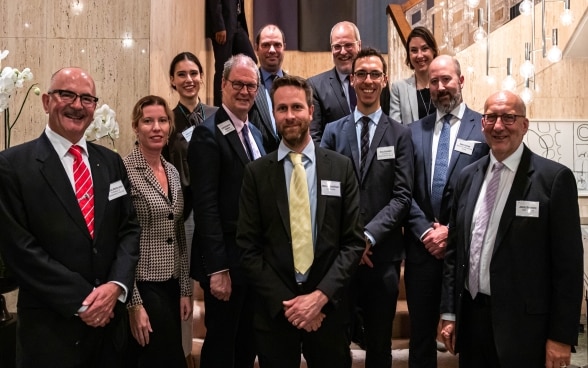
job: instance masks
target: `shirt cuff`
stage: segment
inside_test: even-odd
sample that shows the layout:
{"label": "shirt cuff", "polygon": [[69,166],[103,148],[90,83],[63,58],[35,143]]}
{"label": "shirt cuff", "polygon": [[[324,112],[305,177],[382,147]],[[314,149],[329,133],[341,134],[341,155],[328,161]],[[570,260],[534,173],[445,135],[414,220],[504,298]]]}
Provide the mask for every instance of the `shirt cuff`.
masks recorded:
{"label": "shirt cuff", "polygon": [[208,276],[210,276],[221,273],[228,271],[230,270],[228,269],[222,269],[224,270],[220,270],[207,275]]}
{"label": "shirt cuff", "polygon": [[452,313],[445,313],[441,314],[441,320],[451,321],[455,322],[456,320],[456,315]]}
{"label": "shirt cuff", "polygon": [[364,235],[369,241],[372,247],[376,245],[376,243],[375,239],[369,232],[364,230]]}
{"label": "shirt cuff", "polygon": [[421,243],[423,240],[423,239],[427,233],[433,230],[433,228],[431,227],[427,229],[426,229],[420,237]]}

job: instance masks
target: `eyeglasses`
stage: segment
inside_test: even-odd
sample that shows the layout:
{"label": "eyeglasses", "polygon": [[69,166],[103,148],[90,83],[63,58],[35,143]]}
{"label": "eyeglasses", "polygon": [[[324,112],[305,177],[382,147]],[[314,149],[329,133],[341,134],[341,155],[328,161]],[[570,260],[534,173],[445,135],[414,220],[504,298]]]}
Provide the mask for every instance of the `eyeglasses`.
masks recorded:
{"label": "eyeglasses", "polygon": [[486,124],[488,124],[492,125],[496,123],[498,118],[500,118],[503,124],[506,125],[512,125],[516,121],[517,117],[525,117],[524,115],[510,114],[504,114],[500,115],[496,114],[484,114],[483,116],[485,120]]}
{"label": "eyeglasses", "polygon": [[258,84],[251,84],[245,83],[238,81],[233,81],[226,79],[226,81],[230,82],[232,86],[233,89],[237,91],[241,91],[245,86],[247,90],[249,92],[253,92],[257,91],[258,87]]}
{"label": "eyeglasses", "polygon": [[49,94],[57,94],[62,102],[69,104],[73,104],[79,96],[82,105],[85,107],[94,107],[99,100],[97,97],[87,94],[78,95],[74,92],[67,90],[55,89],[57,90],[53,90],[46,92]]}
{"label": "eyeglasses", "polygon": [[337,52],[341,52],[344,47],[347,52],[348,52],[352,51],[355,44],[356,44],[360,41],[356,41],[354,42],[342,44],[332,44],[331,47],[332,51]]}
{"label": "eyeglasses", "polygon": [[353,73],[353,74],[357,80],[362,81],[366,79],[368,75],[370,76],[371,80],[376,81],[380,79],[381,79],[384,74],[383,72],[377,71],[373,71],[369,72],[361,70]]}

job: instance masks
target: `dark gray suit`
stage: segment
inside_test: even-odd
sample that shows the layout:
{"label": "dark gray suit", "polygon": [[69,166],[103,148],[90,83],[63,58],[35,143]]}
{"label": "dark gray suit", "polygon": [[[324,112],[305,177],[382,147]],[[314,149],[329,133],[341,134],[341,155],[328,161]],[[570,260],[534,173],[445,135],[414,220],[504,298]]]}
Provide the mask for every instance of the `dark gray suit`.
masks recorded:
{"label": "dark gray suit", "polygon": [[260,83],[255,99],[254,105],[249,112],[249,118],[252,124],[254,124],[260,131],[262,135],[264,148],[267,153],[271,152],[277,149],[279,145],[280,139],[279,135],[274,130],[272,123],[271,116],[273,113],[271,110],[267,100],[266,92],[269,94],[263,83]]}
{"label": "dark gray suit", "polygon": [[[126,329],[126,309],[122,303],[117,303],[114,319],[104,328],[90,327],[75,315],[85,299],[95,288],[109,281],[117,281],[126,286],[129,294],[133,291],[134,272],[139,256],[139,237],[140,229],[130,197],[130,187],[125,168],[119,155],[108,149],[91,143],[87,145],[95,199],[95,226],[94,239],[90,236],[72,186],[61,161],[44,132],[39,138],[0,153],[0,220],[4,229],[0,243],[3,259],[12,271],[20,286],[18,301],[18,339],[20,367],[117,367],[116,354],[113,344],[117,332]],[[113,183],[121,183],[126,193],[115,198],[110,190]],[[121,334],[116,342],[123,342],[126,337]]]}
{"label": "dark gray suit", "polygon": [[489,149],[481,130],[481,115],[466,107],[456,139],[481,142],[476,144],[471,155],[453,150],[447,173],[447,181],[444,189],[439,219],[435,220],[431,199],[431,186],[432,144],[436,117],[435,113],[409,125],[414,146],[415,184],[411,209],[404,232],[406,245],[405,281],[411,325],[410,354],[410,363],[416,367],[436,367],[436,351],[435,340],[438,325],[443,261],[432,256],[424,246],[420,239],[424,232],[436,221],[444,225],[448,224],[452,198],[458,175],[464,167],[487,154]]}
{"label": "dark gray suit", "polygon": [[351,113],[350,107],[343,90],[343,85],[337,73],[336,68],[330,70],[309,78],[308,81],[313,90],[313,103],[314,107],[313,118],[310,125],[310,132],[313,139],[316,143],[320,143],[325,127],[329,123],[348,115]]}
{"label": "dark gray suit", "polygon": [[[327,125],[320,146],[335,150],[352,159],[355,174],[360,186],[360,221],[362,228],[375,238],[376,244],[372,249],[373,253],[370,258],[374,264],[374,269],[364,265],[360,266],[354,284],[354,292],[358,297],[357,303],[362,312],[365,330],[366,358],[366,367],[388,367],[392,364],[390,343],[398,293],[400,263],[404,255],[404,246],[402,227],[410,209],[413,184],[413,147],[409,129],[382,113],[373,135],[363,175],[360,174],[360,151],[358,144],[354,115],[350,115]],[[378,152],[379,148],[393,148],[394,158],[383,158]]]}
{"label": "dark gray suit", "polygon": [[[525,146],[499,223],[489,271],[491,290],[491,326],[498,358],[502,367],[545,367],[545,340],[550,339],[566,344],[577,345],[578,323],[582,301],[583,261],[583,249],[575,178],[572,172],[562,165],[534,154]],[[465,287],[469,266],[469,251],[472,229],[472,217],[490,159],[489,155],[464,169],[456,185],[453,208],[450,219],[449,237],[444,270],[441,313],[456,313],[456,351],[466,351],[469,337],[465,334],[463,328],[468,322],[464,300],[471,297]],[[538,206],[538,217],[528,217],[517,215],[517,201],[535,202]],[[478,333],[488,335],[488,330],[480,329]]]}

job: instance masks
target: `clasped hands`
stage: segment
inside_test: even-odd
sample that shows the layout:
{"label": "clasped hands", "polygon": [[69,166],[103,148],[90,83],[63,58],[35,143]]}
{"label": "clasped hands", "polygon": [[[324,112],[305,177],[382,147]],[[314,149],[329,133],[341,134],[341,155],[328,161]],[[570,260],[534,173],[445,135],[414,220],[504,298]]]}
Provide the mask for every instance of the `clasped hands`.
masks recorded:
{"label": "clasped hands", "polygon": [[447,226],[437,223],[433,223],[433,228],[424,235],[422,241],[425,247],[429,253],[439,260],[444,258],[447,242],[448,229]]}
{"label": "clasped hands", "polygon": [[85,299],[82,303],[82,307],[87,307],[83,312],[79,312],[78,314],[81,320],[89,326],[94,327],[103,327],[107,325],[114,316],[113,310],[118,298],[122,292],[122,290],[120,286],[114,283],[105,283],[95,288]]}
{"label": "clasped hands", "polygon": [[319,290],[316,290],[309,294],[300,295],[292,299],[283,302],[285,316],[293,326],[299,329],[303,329],[308,332],[317,331],[321,326],[322,322],[325,318],[325,314],[321,312],[322,308],[328,301],[327,296]]}

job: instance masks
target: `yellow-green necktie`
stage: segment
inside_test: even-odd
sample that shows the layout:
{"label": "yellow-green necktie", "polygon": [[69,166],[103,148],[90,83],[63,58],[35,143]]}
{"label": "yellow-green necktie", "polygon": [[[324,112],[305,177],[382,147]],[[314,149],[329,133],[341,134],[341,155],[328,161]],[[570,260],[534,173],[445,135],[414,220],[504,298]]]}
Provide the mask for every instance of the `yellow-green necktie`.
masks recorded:
{"label": "yellow-green necktie", "polygon": [[289,155],[293,165],[293,169],[290,182],[289,205],[292,242],[295,269],[298,273],[305,274],[312,264],[314,255],[313,248],[309,194],[305,169],[302,163],[302,155],[291,151]]}

